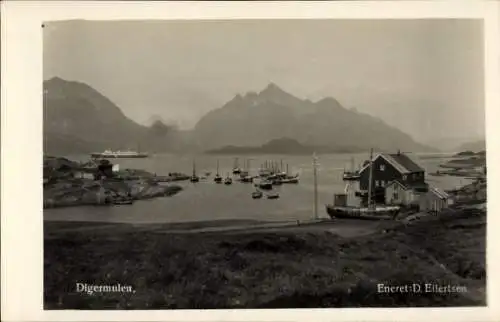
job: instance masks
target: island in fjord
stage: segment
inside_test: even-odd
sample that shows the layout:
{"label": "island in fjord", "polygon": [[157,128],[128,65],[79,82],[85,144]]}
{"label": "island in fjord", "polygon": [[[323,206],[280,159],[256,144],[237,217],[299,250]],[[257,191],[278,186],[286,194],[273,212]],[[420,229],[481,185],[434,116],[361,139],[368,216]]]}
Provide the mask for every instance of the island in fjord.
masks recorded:
{"label": "island in fjord", "polygon": [[355,147],[339,147],[333,148],[326,146],[319,146],[302,144],[296,140],[288,138],[282,138],[278,139],[274,139],[260,146],[234,146],[230,145],[217,149],[212,149],[205,152],[209,154],[226,154],[230,155],[239,154],[272,154],[295,155],[309,155],[315,153],[319,154],[336,153],[358,153],[366,150]]}

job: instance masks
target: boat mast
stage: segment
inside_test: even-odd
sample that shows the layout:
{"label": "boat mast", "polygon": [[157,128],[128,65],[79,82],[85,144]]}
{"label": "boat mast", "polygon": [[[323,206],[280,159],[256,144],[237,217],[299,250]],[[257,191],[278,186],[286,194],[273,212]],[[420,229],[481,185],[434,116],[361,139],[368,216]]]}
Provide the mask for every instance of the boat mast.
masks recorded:
{"label": "boat mast", "polygon": [[219,176],[219,160],[217,160],[217,176]]}
{"label": "boat mast", "polygon": [[373,171],[373,164],[372,160],[373,154],[373,149],[370,149],[369,171],[369,177],[368,196],[368,207],[371,207],[372,201],[371,197],[372,193],[372,189]]}
{"label": "boat mast", "polygon": [[193,159],[193,177],[197,175],[196,174],[195,162]]}
{"label": "boat mast", "polygon": [[318,200],[317,181],[317,160],[316,153],[314,153],[313,156],[313,164],[314,184],[314,218],[317,219],[318,219]]}

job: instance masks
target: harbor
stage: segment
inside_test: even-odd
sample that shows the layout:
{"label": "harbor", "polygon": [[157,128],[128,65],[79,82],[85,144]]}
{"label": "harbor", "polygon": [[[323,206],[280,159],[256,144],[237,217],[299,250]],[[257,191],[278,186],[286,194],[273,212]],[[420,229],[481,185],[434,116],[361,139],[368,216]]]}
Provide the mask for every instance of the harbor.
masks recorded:
{"label": "harbor", "polygon": [[[120,172],[137,179],[144,177],[149,180],[133,180],[133,183],[158,181],[154,189],[159,189],[164,186],[173,185],[182,188],[171,198],[156,198],[135,201],[132,205],[113,207],[96,207],[89,205],[81,205],[77,207],[45,209],[43,219],[51,221],[100,221],[138,223],[149,222],[153,223],[231,219],[260,220],[264,221],[307,220],[314,218],[315,196],[314,171],[312,156],[285,157],[276,155],[260,156],[252,156],[249,173],[257,178],[251,183],[238,182],[239,175],[232,174],[235,157],[198,156],[198,157],[163,154],[143,159],[122,159],[118,161]],[[346,182],[343,177],[343,171],[353,156],[359,164],[369,158],[369,153],[352,155],[319,155],[318,160],[316,189],[318,218],[329,218],[324,205],[334,203],[334,194],[344,193],[346,186]],[[282,159],[285,172],[288,163],[288,172],[293,176],[299,174],[299,183],[291,184],[271,185],[271,190],[260,189],[254,186],[262,181],[259,175],[262,171],[261,164],[265,165],[270,159],[279,164]],[[453,176],[426,176],[428,184],[444,190],[456,189],[469,183],[474,180]],[[440,159],[427,157],[417,156],[419,163],[429,172],[436,171],[442,163],[454,157],[450,155]],[[252,198],[252,194],[258,189],[264,193],[272,191],[279,193],[279,198],[271,200]],[[228,176],[234,180],[230,186],[216,184],[217,164],[222,181]],[[193,159],[196,159],[196,170],[200,177],[199,182],[193,183],[188,180],[193,171]],[[88,156],[68,156],[68,159],[84,162],[88,161]],[[360,198],[352,197],[352,202],[360,204]],[[174,179],[180,181],[170,182]]]}

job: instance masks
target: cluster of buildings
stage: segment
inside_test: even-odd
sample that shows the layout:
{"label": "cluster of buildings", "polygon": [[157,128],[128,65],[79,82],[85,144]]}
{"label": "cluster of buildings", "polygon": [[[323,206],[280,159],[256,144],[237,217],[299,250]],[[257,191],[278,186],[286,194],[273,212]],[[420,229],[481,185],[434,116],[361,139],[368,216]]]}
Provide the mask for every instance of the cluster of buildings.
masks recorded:
{"label": "cluster of buildings", "polygon": [[370,162],[366,162],[364,166],[360,169],[358,177],[356,178],[359,182],[359,187],[358,191],[353,192],[357,198],[361,198],[363,204],[368,204],[368,195],[370,194],[372,202],[376,204],[395,205],[417,209],[420,211],[438,212],[449,206],[453,202],[448,194],[436,188],[429,186],[425,179],[425,170],[404,153],[399,152],[392,154],[382,153],[377,155],[372,159],[371,166],[372,166],[371,173],[372,183],[370,188]]}
{"label": "cluster of buildings", "polygon": [[48,183],[52,180],[68,178],[78,178],[96,180],[111,178],[114,176],[114,165],[109,160],[91,161],[83,164],[79,164],[62,158],[53,158],[44,163],[43,171],[44,183]]}

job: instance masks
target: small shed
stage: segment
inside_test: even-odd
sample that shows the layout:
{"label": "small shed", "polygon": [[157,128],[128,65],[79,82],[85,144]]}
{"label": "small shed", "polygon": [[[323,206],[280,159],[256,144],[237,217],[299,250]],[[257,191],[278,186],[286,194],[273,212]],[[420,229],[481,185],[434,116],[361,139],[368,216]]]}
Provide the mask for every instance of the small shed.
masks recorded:
{"label": "small shed", "polygon": [[419,204],[420,211],[424,211],[436,213],[440,212],[444,209],[448,208],[452,201],[449,195],[445,192],[439,189],[432,187],[434,188],[430,188],[428,192],[421,196]]}
{"label": "small shed", "polygon": [[409,206],[418,203],[421,192],[415,187],[405,184],[398,180],[394,180],[385,186],[385,203],[389,205],[396,205]]}

